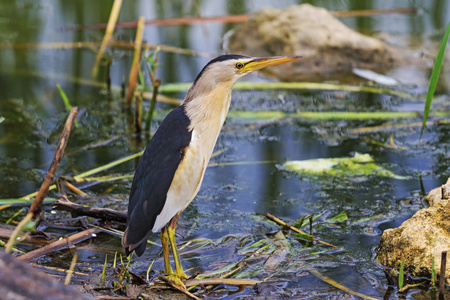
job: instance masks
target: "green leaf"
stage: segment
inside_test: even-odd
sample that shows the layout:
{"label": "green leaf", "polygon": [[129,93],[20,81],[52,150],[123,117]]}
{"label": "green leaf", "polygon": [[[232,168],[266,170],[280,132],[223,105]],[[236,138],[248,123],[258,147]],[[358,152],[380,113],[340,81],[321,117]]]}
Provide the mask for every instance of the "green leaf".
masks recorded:
{"label": "green leaf", "polygon": [[340,223],[345,222],[348,220],[348,217],[346,213],[341,213],[325,221],[328,223],[332,223],[332,224],[336,223]]}
{"label": "green leaf", "polygon": [[401,263],[399,272],[399,276],[398,281],[399,289],[401,289],[403,287],[404,283],[404,260],[402,260]]}
{"label": "green leaf", "polygon": [[[72,107],[67,96],[58,83],[56,86],[59,92],[65,106],[67,111],[70,112]],[[78,123],[76,119],[74,122],[75,129],[76,128],[78,128]]]}
{"label": "green leaf", "polygon": [[[28,205],[33,202],[33,199],[16,198],[14,199],[0,199],[0,206],[9,205],[15,205],[24,204]],[[45,198],[44,201],[44,203],[49,204],[47,203],[54,202],[59,199],[55,198]]]}
{"label": "green leaf", "polygon": [[280,119],[288,115],[288,114],[285,113],[280,111],[230,111],[228,115],[228,117],[232,119],[247,120],[261,120],[276,119]]}
{"label": "green leaf", "polygon": [[431,275],[431,286],[434,287],[435,287],[436,278],[435,269],[435,258],[433,254],[432,258],[432,262]]}
{"label": "green leaf", "polygon": [[310,241],[314,241],[314,239],[312,235],[306,234],[295,233],[291,233],[291,235],[298,237],[304,240]]}
{"label": "green leaf", "polygon": [[449,38],[450,32],[450,23],[449,23],[444,34],[435,62],[430,79],[424,110],[422,126],[420,136],[421,137],[425,128],[427,119],[430,109],[436,87],[438,80],[447,43]]}
{"label": "green leaf", "polygon": [[0,123],[1,123],[6,119],[4,117],[0,116]]}
{"label": "green leaf", "polygon": [[306,216],[304,216],[294,224],[293,223],[293,227],[300,229],[303,225],[303,221],[304,222]]}
{"label": "green leaf", "polygon": [[107,255],[105,255],[105,260],[102,272],[101,279],[101,286],[104,286],[105,284],[106,271],[107,261]]}

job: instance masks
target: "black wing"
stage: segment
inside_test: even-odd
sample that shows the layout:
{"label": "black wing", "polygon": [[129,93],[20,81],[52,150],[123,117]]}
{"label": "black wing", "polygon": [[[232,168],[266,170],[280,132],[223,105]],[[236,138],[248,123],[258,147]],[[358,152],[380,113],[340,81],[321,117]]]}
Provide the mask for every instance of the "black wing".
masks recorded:
{"label": "black wing", "polygon": [[169,113],[155,133],[145,150],[136,170],[132,185],[130,194],[127,221],[127,228],[123,237],[122,243],[128,255],[131,251],[136,250],[136,254],[139,256],[144,252],[147,238],[153,233],[152,231],[156,218],[163,209],[166,199],[167,193],[172,182],[175,173],[184,155],[185,148],[189,146],[192,132],[188,128],[190,121],[186,114],[183,106],[180,106]]}

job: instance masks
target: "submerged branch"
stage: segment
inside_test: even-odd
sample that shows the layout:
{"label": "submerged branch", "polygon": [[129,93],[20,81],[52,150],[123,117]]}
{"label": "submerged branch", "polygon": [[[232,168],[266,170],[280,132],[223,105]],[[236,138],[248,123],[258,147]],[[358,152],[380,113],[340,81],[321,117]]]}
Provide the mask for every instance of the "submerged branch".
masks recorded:
{"label": "submerged branch", "polygon": [[105,208],[85,207],[81,205],[72,202],[68,200],[66,196],[63,195],[60,199],[53,204],[52,209],[57,210],[66,211],[71,213],[73,217],[84,216],[92,217],[111,221],[126,222],[126,216],[127,216],[126,212],[118,211],[111,209]]}

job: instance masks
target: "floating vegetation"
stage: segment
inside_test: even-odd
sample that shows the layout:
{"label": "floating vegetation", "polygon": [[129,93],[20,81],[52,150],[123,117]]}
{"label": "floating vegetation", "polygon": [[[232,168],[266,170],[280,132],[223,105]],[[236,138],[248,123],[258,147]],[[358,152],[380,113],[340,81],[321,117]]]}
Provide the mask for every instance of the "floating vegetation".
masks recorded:
{"label": "floating vegetation", "polygon": [[377,165],[370,154],[362,154],[356,153],[353,157],[343,158],[324,158],[296,161],[286,161],[281,167],[286,170],[295,172],[300,174],[320,176],[324,175],[344,177],[367,176],[372,176],[387,177],[400,180],[408,180],[409,177],[397,175],[381,166]]}

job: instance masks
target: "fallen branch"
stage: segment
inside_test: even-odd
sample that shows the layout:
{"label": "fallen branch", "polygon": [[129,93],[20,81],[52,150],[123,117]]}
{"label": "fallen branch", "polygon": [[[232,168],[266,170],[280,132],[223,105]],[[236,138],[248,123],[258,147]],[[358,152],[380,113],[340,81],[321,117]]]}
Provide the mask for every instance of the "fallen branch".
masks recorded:
{"label": "fallen branch", "polygon": [[[302,234],[306,234],[306,233],[288,224],[272,215],[268,213],[265,214],[265,215],[268,219],[273,221],[278,224],[291,230],[298,233]],[[317,239],[313,237],[312,236],[313,241],[316,241],[325,245],[333,247],[338,247],[336,246],[331,244]]]}
{"label": "fallen branch", "polygon": [[60,199],[55,202],[52,207],[53,210],[58,210],[70,212],[73,217],[83,216],[87,216],[111,221],[116,221],[125,223],[127,215],[126,212],[118,211],[106,208],[92,208],[81,206],[83,205],[76,204],[68,200],[66,196],[62,195]]}
{"label": "fallen branch", "polygon": [[62,158],[75,119],[78,112],[78,108],[73,106],[67,119],[62,133],[56,149],[55,154],[45,178],[32,204],[28,213],[16,227],[13,233],[6,244],[5,251],[7,253],[11,250],[18,236],[22,233],[26,226],[28,224],[37,217],[41,206],[50,186],[54,179],[56,170],[57,169]]}
{"label": "fallen branch", "polygon": [[67,249],[78,243],[93,237],[97,234],[103,230],[96,228],[91,228],[78,233],[72,235],[66,238],[61,239],[41,248],[36,249],[16,258],[23,261],[28,261],[44,255],[48,253],[60,250]]}

